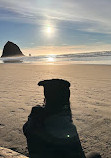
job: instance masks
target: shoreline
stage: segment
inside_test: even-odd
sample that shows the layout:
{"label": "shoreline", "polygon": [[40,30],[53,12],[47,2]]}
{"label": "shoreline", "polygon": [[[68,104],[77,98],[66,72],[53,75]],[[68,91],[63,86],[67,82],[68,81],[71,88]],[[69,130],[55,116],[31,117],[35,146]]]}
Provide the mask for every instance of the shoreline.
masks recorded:
{"label": "shoreline", "polygon": [[67,62],[69,63],[64,63],[62,62],[61,64],[49,63],[43,63],[45,64],[41,63],[42,64],[36,63],[15,63],[11,62],[9,63],[0,63],[0,65],[9,65],[7,64],[11,65],[15,64],[16,65],[28,65],[26,66],[31,65],[33,65],[38,66],[36,65],[41,66],[46,66],[44,65],[48,66],[46,65],[51,66],[66,66],[71,65],[69,66],[78,65],[82,65],[91,66],[89,65],[94,66],[111,66],[111,64],[99,64],[95,63],[97,64],[87,63],[73,63]]}

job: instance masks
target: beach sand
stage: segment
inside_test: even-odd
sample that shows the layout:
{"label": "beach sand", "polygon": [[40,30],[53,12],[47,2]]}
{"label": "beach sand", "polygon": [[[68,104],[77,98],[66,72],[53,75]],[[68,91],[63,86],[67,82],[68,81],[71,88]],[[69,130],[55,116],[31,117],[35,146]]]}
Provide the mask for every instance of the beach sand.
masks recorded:
{"label": "beach sand", "polygon": [[40,80],[56,78],[61,78],[67,80],[71,83],[71,105],[74,123],[76,126],[78,131],[82,146],[85,152],[86,153],[90,151],[99,151],[103,158],[111,158],[111,66],[104,65],[39,65],[17,64],[0,64],[0,146],[9,148],[19,152],[27,155],[26,141],[22,131],[22,126],[26,121],[32,107],[38,104],[42,105],[44,96],[43,95],[43,87],[36,86]]}

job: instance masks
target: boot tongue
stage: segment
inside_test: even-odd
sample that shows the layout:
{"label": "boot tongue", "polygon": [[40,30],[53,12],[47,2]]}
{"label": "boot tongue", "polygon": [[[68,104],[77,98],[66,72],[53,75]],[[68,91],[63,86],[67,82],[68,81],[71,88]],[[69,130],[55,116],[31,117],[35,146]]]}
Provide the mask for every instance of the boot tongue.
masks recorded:
{"label": "boot tongue", "polygon": [[49,86],[50,85],[51,86],[64,87],[68,87],[69,88],[70,87],[70,83],[68,81],[60,79],[53,79],[49,80],[44,80],[39,82],[38,85],[40,86],[44,86],[44,87],[48,85]]}
{"label": "boot tongue", "polygon": [[51,103],[58,105],[67,104],[65,103],[69,102],[70,93],[69,86],[70,88],[70,83],[68,81],[60,79],[53,79],[51,80],[47,80],[41,81],[37,84],[40,86],[43,86],[44,88],[44,92],[46,103],[47,105],[47,103],[50,104],[48,103],[53,104]]}

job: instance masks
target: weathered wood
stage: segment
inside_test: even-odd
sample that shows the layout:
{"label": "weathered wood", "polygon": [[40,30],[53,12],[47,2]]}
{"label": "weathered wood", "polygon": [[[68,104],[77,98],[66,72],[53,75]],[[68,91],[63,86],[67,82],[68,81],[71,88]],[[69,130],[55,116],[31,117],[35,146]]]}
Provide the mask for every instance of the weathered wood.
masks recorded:
{"label": "weathered wood", "polygon": [[21,154],[10,149],[4,148],[5,147],[0,147],[0,158],[29,158]]}

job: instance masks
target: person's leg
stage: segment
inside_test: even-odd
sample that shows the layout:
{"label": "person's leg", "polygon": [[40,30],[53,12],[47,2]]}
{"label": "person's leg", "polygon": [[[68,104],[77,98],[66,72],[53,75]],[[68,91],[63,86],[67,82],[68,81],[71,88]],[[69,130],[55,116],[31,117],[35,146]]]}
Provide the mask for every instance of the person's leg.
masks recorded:
{"label": "person's leg", "polygon": [[86,154],[86,158],[102,158],[100,154],[96,152],[93,152]]}

